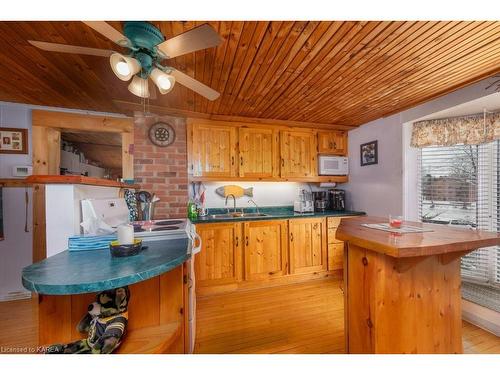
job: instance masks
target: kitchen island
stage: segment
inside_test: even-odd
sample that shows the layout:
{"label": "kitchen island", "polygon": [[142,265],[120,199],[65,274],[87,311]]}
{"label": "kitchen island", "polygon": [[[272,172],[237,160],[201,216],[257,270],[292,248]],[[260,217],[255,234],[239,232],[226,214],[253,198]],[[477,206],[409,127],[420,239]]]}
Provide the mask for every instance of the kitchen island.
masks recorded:
{"label": "kitchen island", "polygon": [[147,248],[137,255],[128,257],[118,258],[111,257],[109,250],[87,250],[75,252],[64,251],[25,268],[22,274],[23,285],[28,289],[39,294],[39,346],[57,343],[64,343],[76,340],[81,337],[76,328],[77,323],[87,310],[87,306],[95,300],[95,294],[101,291],[128,285],[131,294],[128,310],[129,316],[127,337],[118,349],[118,353],[184,353],[186,349],[187,300],[187,268],[184,263],[190,258],[191,243],[188,238],[143,242]]}
{"label": "kitchen island", "polygon": [[365,216],[342,221],[337,231],[337,238],[345,242],[344,263],[346,348],[348,353],[462,353],[461,291],[460,258],[475,249],[500,244],[500,235],[496,233],[454,228],[448,226],[407,222],[403,223],[423,228],[427,232],[398,234],[365,227],[360,224],[388,222],[385,218]]}

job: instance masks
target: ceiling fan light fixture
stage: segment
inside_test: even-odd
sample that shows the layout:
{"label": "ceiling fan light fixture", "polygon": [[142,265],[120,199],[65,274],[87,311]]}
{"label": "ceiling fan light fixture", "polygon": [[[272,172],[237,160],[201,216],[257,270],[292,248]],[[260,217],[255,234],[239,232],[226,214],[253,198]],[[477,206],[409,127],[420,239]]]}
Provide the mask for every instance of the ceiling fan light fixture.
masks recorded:
{"label": "ceiling fan light fixture", "polygon": [[118,78],[124,81],[128,81],[133,76],[141,70],[141,65],[139,61],[133,57],[125,56],[119,53],[113,53],[110,57],[110,64],[113,71]]}
{"label": "ceiling fan light fixture", "polygon": [[135,95],[144,98],[148,98],[150,95],[148,85],[148,80],[135,75],[132,80],[128,87],[128,90]]}
{"label": "ceiling fan light fixture", "polygon": [[157,68],[155,68],[151,71],[150,76],[151,78],[158,88],[161,94],[165,94],[171,91],[173,88],[175,84],[175,79],[173,76],[166,73]]}

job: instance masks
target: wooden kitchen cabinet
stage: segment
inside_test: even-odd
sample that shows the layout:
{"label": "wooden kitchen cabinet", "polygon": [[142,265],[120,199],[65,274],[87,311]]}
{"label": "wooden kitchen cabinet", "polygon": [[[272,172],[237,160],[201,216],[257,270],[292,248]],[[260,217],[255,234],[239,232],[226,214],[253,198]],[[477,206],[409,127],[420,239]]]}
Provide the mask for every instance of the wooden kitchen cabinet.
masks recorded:
{"label": "wooden kitchen cabinet", "polygon": [[268,128],[255,128],[243,127],[239,129],[239,177],[268,178],[278,177],[279,173],[279,157],[278,153],[279,145],[279,134],[276,130]]}
{"label": "wooden kitchen cabinet", "polygon": [[290,267],[290,274],[309,273],[323,271],[327,271],[327,243],[326,218],[308,218],[306,219],[293,219],[289,220],[289,245]]}
{"label": "wooden kitchen cabinet", "polygon": [[287,220],[274,220],[272,221],[252,221],[244,222],[244,250],[245,280],[262,280],[275,278],[287,274],[288,266],[288,246]]}
{"label": "wooden kitchen cabinet", "polygon": [[292,177],[292,178],[303,177],[307,178],[317,176],[317,140],[316,133],[308,131],[297,131],[292,130],[288,131],[280,131],[280,151],[281,177],[285,178]]}
{"label": "wooden kitchen cabinet", "polygon": [[200,123],[196,123],[191,126],[190,146],[191,158],[190,157],[191,167],[190,165],[192,175],[196,177],[233,177],[237,176],[237,164],[236,160],[237,154],[236,150],[237,146],[237,128],[229,125],[217,125]]}
{"label": "wooden kitchen cabinet", "polygon": [[328,268],[329,271],[342,270],[343,268],[344,246],[344,242],[336,239],[336,235],[337,229],[340,224],[341,218],[339,217],[327,217],[327,238],[328,246],[327,244]]}
{"label": "wooden kitchen cabinet", "polygon": [[318,131],[318,152],[321,154],[327,154],[340,155],[347,156],[347,133],[340,131]]}
{"label": "wooden kitchen cabinet", "polygon": [[196,230],[201,239],[202,244],[201,251],[196,255],[195,262],[196,285],[200,287],[230,283],[242,281],[242,235],[241,231],[242,227],[242,223],[215,223],[211,224],[196,225]]}

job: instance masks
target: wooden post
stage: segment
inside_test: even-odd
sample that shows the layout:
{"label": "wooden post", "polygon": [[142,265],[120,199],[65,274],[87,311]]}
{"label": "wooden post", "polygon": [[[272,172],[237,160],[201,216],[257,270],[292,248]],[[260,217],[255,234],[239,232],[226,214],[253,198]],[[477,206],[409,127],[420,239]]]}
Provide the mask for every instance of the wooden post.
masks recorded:
{"label": "wooden post", "polygon": [[134,141],[134,131],[130,132],[126,132],[122,133],[122,177],[125,179],[134,179],[134,157],[133,153]]}

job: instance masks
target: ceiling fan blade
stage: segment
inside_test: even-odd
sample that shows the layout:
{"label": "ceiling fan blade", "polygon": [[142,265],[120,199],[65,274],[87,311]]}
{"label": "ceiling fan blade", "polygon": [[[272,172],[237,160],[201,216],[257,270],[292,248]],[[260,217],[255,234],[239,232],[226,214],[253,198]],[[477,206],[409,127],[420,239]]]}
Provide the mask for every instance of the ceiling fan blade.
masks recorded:
{"label": "ceiling fan blade", "polygon": [[175,77],[175,81],[203,96],[209,100],[213,101],[217,99],[220,95],[220,93],[191,77],[177,70],[172,68],[171,75]]}
{"label": "ceiling fan blade", "polygon": [[100,56],[104,57],[108,57],[115,51],[109,50],[101,49],[85,47],[69,45],[37,41],[28,40],[29,43],[38,48],[42,50],[54,52],[69,53],[89,55]]}
{"label": "ceiling fan blade", "polygon": [[127,44],[131,44],[127,37],[107,23],[103,21],[81,21],[110,40],[121,46],[123,46],[126,41]]}
{"label": "ceiling fan blade", "polygon": [[157,48],[169,58],[173,58],[182,55],[199,50],[214,47],[218,45],[222,42],[222,39],[216,31],[208,24],[204,24],[193,29],[178,35],[157,45]]}

